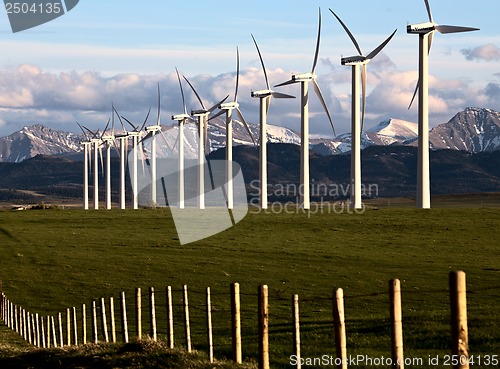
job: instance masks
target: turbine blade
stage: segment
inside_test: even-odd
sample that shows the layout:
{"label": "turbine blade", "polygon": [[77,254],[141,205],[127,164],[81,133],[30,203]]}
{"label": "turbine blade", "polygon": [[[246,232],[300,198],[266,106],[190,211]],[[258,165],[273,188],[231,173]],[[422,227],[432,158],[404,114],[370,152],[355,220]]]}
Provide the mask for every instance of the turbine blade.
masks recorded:
{"label": "turbine blade", "polygon": [[476,28],[467,27],[459,26],[443,25],[439,25],[435,27],[437,31],[443,34],[455,33],[466,32],[477,31],[480,29]]}
{"label": "turbine blade", "polygon": [[415,99],[419,89],[420,79],[417,82],[417,83],[413,96],[409,105],[408,109],[409,111]]}
{"label": "turbine blade", "polygon": [[210,152],[209,142],[208,133],[208,120],[205,120],[204,129],[204,143],[205,155],[208,155]]}
{"label": "turbine blade", "polygon": [[113,109],[116,114],[118,117],[121,125],[124,132],[126,132],[126,130],[122,120],[122,118],[119,114],[115,107],[113,105]]}
{"label": "turbine blade", "polygon": [[364,55],[363,54],[355,38],[348,28],[338,16],[334,13],[332,9],[329,9],[331,12],[337,19],[347,33],[357,50],[360,56]]}
{"label": "turbine blade", "polygon": [[433,42],[434,34],[434,32],[433,32],[429,34],[428,49],[428,55],[430,54]]}
{"label": "turbine blade", "polygon": [[362,77],[361,75],[362,81],[362,113],[361,128],[361,132],[363,131],[364,127],[364,123],[366,107],[366,97],[367,77],[367,64],[363,64],[362,71]]}
{"label": "turbine blade", "polygon": [[277,92],[272,92],[271,95],[275,98],[297,98],[294,96],[290,95]]}
{"label": "turbine blade", "polygon": [[237,102],[238,91],[239,83],[240,65],[240,58],[239,53],[239,49],[237,46],[237,67],[236,84],[234,99],[234,102]]}
{"label": "turbine blade", "polygon": [[257,144],[252,134],[248,124],[245,119],[240,109],[238,108],[235,109],[239,117],[243,123],[248,133],[254,144],[254,145],[258,145]]}
{"label": "turbine blade", "polygon": [[369,59],[369,60],[374,58],[390,41],[396,33],[397,32],[397,28],[387,39],[369,54],[368,55],[366,58]]}
{"label": "turbine blade", "polygon": [[192,84],[189,81],[184,75],[183,77],[191,88],[200,103],[201,107],[206,110],[206,109],[199,95]]}
{"label": "turbine blade", "polygon": [[175,68],[176,70],[177,75],[180,88],[182,99],[182,101],[184,109],[184,114],[187,114],[187,109],[186,105],[185,98],[181,81],[179,73],[177,68]]}
{"label": "turbine blade", "polygon": [[226,101],[229,97],[229,95],[226,96],[226,97],[216,104],[209,109],[208,110],[207,112],[212,112],[219,106]]}
{"label": "turbine blade", "polygon": [[166,137],[163,131],[161,130],[159,131],[167,147],[172,154],[173,154],[173,148],[171,147],[170,146]]}
{"label": "turbine blade", "polygon": [[208,119],[209,121],[214,119],[220,116],[225,113],[225,110],[220,110],[219,112]]}
{"label": "turbine blade", "polygon": [[101,164],[101,168],[103,178],[104,176],[104,164],[103,155],[102,146],[99,146],[99,153]]}
{"label": "turbine blade", "polygon": [[120,116],[132,127],[133,131],[137,131],[138,127],[137,127],[133,124],[126,118],[124,116]]}
{"label": "turbine blade", "polygon": [[158,101],[157,118],[157,125],[160,125],[160,121],[161,105],[160,87],[159,83],[159,81],[157,86],[158,88]]}
{"label": "turbine blade", "polygon": [[106,125],[104,130],[102,132],[100,138],[102,138],[106,132],[108,128],[110,123],[110,119],[108,119],[108,121]]}
{"label": "turbine blade", "polygon": [[336,135],[335,132],[335,130],[331,116],[324,99],[318,84],[316,80],[314,80],[312,81],[314,89],[319,99],[322,104],[325,111],[327,115],[333,131],[334,135]]}
{"label": "turbine blade", "polygon": [[271,98],[270,97],[266,97],[266,116],[269,112],[271,102]]}
{"label": "turbine blade", "polygon": [[142,164],[143,176],[145,175],[145,161],[146,157],[144,151],[144,147],[141,140],[138,144],[140,156]]}
{"label": "turbine blade", "polygon": [[319,55],[320,44],[321,28],[321,9],[319,9],[319,16],[318,29],[318,33],[316,47],[314,60],[312,69],[311,73],[314,73],[317,63]]}
{"label": "turbine blade", "polygon": [[146,125],[151,111],[151,106],[148,111],[147,115],[143,123],[143,124],[139,130],[140,131],[136,131],[138,132],[142,131]]}
{"label": "turbine blade", "polygon": [[258,53],[260,59],[264,74],[266,83],[267,89],[270,90],[270,87],[268,78],[262,55],[261,54],[260,50],[254,37],[252,33],[252,38],[257,49]]}
{"label": "turbine blade", "polygon": [[425,2],[426,7],[429,19],[429,21],[433,23],[434,22],[433,19],[430,6],[428,0],[424,0]]}
{"label": "turbine blade", "polygon": [[279,87],[288,85],[298,83],[298,81],[296,81],[292,79],[292,80],[287,81],[280,84],[275,85],[274,87]]}
{"label": "turbine blade", "polygon": [[80,128],[84,135],[87,140],[89,140],[89,138],[87,134],[81,125],[77,122],[76,122],[77,124]]}

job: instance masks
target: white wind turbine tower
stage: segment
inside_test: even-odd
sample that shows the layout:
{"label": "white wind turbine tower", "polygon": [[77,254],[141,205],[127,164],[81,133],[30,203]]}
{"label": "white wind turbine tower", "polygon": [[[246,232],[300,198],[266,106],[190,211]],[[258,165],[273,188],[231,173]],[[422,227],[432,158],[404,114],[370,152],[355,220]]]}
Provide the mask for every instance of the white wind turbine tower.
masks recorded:
{"label": "white wind turbine tower", "polygon": [[196,96],[201,105],[202,109],[191,111],[191,116],[198,118],[198,137],[199,141],[198,148],[198,205],[199,209],[205,209],[205,176],[204,172],[205,158],[205,154],[209,151],[208,142],[208,115],[227,99],[229,95],[225,97],[222,101],[207,110],[204,105],[199,95],[193,86],[185,76],[183,77],[186,81]]}
{"label": "white wind turbine tower", "polygon": [[310,73],[297,74],[293,75],[291,80],[277,85],[275,87],[283,86],[301,82],[301,152],[300,183],[300,189],[301,205],[305,210],[310,209],[310,194],[309,171],[309,111],[308,107],[309,95],[308,91],[309,81],[313,84],[314,89],[319,99],[322,104],[327,115],[335,136],[335,131],[333,123],[325,101],[321,93],[317,80],[317,76],[315,73],[315,69],[317,64],[320,44],[321,22],[321,11],[319,11],[319,22],[316,49],[312,69]]}
{"label": "white wind turbine tower", "polygon": [[[138,156],[138,152],[139,140],[150,114],[151,108],[150,108],[142,126],[140,127],[133,124],[126,118],[122,116],[123,119],[132,127],[132,131],[126,131],[128,137],[132,137],[133,142],[132,153],[132,159],[133,157],[132,166],[132,176],[133,198],[133,209],[138,209],[138,161],[137,163]],[[142,156],[142,149],[141,154]]]}
{"label": "white wind turbine tower", "polygon": [[256,143],[248,125],[240,109],[237,101],[238,95],[240,64],[239,51],[237,47],[237,63],[236,86],[234,98],[234,101],[230,102],[226,102],[219,105],[220,112],[210,118],[210,120],[219,116],[226,112],[226,185],[227,205],[229,209],[233,209],[234,205],[233,176],[233,156],[232,151],[233,141],[232,126],[233,120],[232,116],[233,110],[235,110],[248,132],[254,144]]}
{"label": "white wind turbine tower", "polygon": [[122,127],[123,133],[115,134],[115,138],[119,140],[120,144],[119,152],[120,160],[120,200],[119,198],[120,205],[120,209],[124,210],[126,206],[125,197],[125,188],[126,184],[125,180],[126,166],[126,160],[128,149],[128,141],[129,137],[127,132],[125,129],[124,125],[120,116],[116,110],[113,105],[113,116],[115,113],[118,117]]}
{"label": "white wind turbine tower", "polygon": [[89,165],[91,162],[91,142],[87,134],[81,125],[77,121],[77,125],[78,125],[82,131],[85,137],[85,141],[80,142],[84,147],[84,177],[83,181],[84,185],[84,210],[89,210],[89,193],[88,189],[89,175]]}
{"label": "white wind turbine tower", "polygon": [[156,141],[156,136],[157,132],[162,132],[161,125],[160,116],[161,110],[160,103],[161,105],[160,89],[159,82],[158,84],[158,108],[156,125],[148,126],[146,127],[146,131],[148,134],[143,140],[147,138],[151,137],[151,201],[153,207],[157,204],[156,179],[157,177],[157,164]]}
{"label": "white wind turbine tower", "polygon": [[93,169],[94,175],[93,174],[94,184],[94,198],[93,196],[94,203],[94,209],[97,210],[99,209],[99,191],[98,166],[99,152],[101,152],[101,165],[103,168],[102,157],[102,150],[101,145],[103,141],[101,136],[99,136],[99,131],[93,132],[87,128],[83,126],[84,129],[88,131],[92,137],[90,140],[90,148],[91,150],[93,145],[94,149],[94,165]]}
{"label": "white wind turbine tower", "polygon": [[[340,63],[343,65],[352,66],[352,82],[351,143],[351,206],[355,209],[362,209],[361,178],[361,137],[364,125],[365,112],[366,108],[366,91],[367,69],[367,64],[385,47],[395,34],[397,29],[379,46],[366,56],[362,52],[355,38],[348,28],[336,14],[330,9],[331,12],[337,19],[347,33],[353,43],[359,54],[357,56],[342,58]],[[360,122],[360,92],[359,88],[360,82],[360,67],[361,69],[362,104],[361,125]]]}
{"label": "white wind turbine tower", "polygon": [[415,97],[418,89],[419,97],[418,128],[419,132],[418,149],[417,193],[417,199],[416,204],[417,208],[427,209],[430,208],[430,175],[429,152],[429,121],[428,116],[429,112],[428,105],[428,58],[432,44],[434,33],[437,31],[443,34],[465,32],[476,31],[480,29],[474,28],[458,26],[440,25],[434,22],[428,0],[424,0],[429,18],[429,22],[407,25],[407,34],[419,34],[419,81],[412,102]]}
{"label": "white wind turbine tower", "polygon": [[114,143],[115,138],[114,131],[114,118],[113,120],[112,127],[112,131],[110,134],[106,134],[109,125],[109,121],[103,133],[101,138],[102,142],[106,145],[106,170],[105,168],[106,176],[106,209],[109,210],[112,208],[111,203],[111,147]]}
{"label": "white wind turbine tower", "polygon": [[185,205],[185,189],[184,178],[185,180],[184,171],[184,126],[186,122],[190,117],[187,111],[184,94],[180,77],[177,67],[176,70],[181,93],[184,112],[181,114],[172,115],[171,119],[177,121],[179,126],[178,147],[179,154],[178,173],[178,192],[178,201],[180,209],[184,209]]}
{"label": "white wind turbine tower", "polygon": [[270,88],[268,77],[261,53],[257,43],[253,35],[251,35],[257,50],[262,66],[267,87],[265,90],[253,91],[251,93],[251,97],[260,99],[260,137],[259,141],[260,145],[260,159],[259,168],[260,196],[259,203],[262,209],[268,209],[267,176],[267,116],[269,109],[271,97],[278,98],[295,98],[295,96],[285,94],[272,91]]}

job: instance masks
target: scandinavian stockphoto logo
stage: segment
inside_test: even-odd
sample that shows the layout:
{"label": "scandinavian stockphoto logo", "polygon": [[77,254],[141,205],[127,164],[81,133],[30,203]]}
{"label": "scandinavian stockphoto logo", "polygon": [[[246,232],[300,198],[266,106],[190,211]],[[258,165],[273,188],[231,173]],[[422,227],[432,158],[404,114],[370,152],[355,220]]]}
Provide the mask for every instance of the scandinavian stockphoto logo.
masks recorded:
{"label": "scandinavian stockphoto logo", "polygon": [[4,0],[5,6],[13,33],[23,31],[43,24],[51,21],[61,16],[70,11],[78,4],[79,0],[30,0],[20,1]]}
{"label": "scandinavian stockphoto logo", "polygon": [[[247,193],[241,167],[235,161],[217,160],[206,160],[205,156],[199,162],[198,153],[199,142],[196,129],[189,129],[191,125],[187,125],[183,130],[183,145],[179,141],[180,127],[174,127],[164,132],[157,132],[155,136],[150,135],[137,145],[137,160],[134,160],[134,149],[130,150],[128,157],[128,167],[134,193],[140,206],[169,206],[181,244],[186,244],[210,237],[232,227],[243,219],[248,213]],[[228,163],[232,172],[232,177],[227,180]],[[137,186],[134,180],[134,173],[137,173]],[[156,176],[152,170],[154,165],[156,165]],[[153,164],[153,154],[157,163]],[[199,178],[203,178],[200,186]]]}

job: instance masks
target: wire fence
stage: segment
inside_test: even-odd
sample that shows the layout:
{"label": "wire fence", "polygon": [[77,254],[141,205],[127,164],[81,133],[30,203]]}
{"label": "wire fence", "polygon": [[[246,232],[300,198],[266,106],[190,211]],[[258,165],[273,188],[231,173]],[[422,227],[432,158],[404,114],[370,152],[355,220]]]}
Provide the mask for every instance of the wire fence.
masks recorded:
{"label": "wire fence", "polygon": [[[331,356],[337,368],[347,368],[349,348],[355,351],[367,341],[366,337],[377,336],[378,349],[391,348],[391,363],[404,363],[403,336],[403,314],[407,340],[414,346],[419,346],[417,332],[430,332],[445,343],[440,349],[446,349],[446,342],[451,342],[451,354],[459,358],[459,364],[469,360],[468,325],[499,327],[499,319],[491,316],[486,323],[481,317],[468,320],[466,295],[475,296],[487,293],[498,293],[500,286],[465,291],[465,272],[451,272],[448,289],[425,290],[426,296],[440,296],[448,314],[439,311],[429,314],[412,306],[403,310],[401,285],[399,280],[390,280],[388,290],[365,294],[344,294],[343,289],[334,289],[331,295],[304,298],[260,285],[255,293],[241,292],[239,284],[233,282],[226,292],[196,289],[166,287],[158,289],[152,287],[131,289],[114,296],[94,299],[88,304],[72,307],[51,316],[26,310],[13,302],[2,292],[0,296],[0,319],[27,342],[39,348],[63,347],[102,342],[121,343],[144,339],[166,341],[169,347],[185,348],[189,353],[193,348],[206,352],[211,363],[217,358],[230,358],[239,364],[246,358],[258,358],[259,368],[270,368],[270,348],[286,346],[286,356],[293,358],[294,366],[300,368],[304,357],[315,357],[319,349],[332,348]],[[367,316],[349,317],[349,307],[355,304],[366,305]],[[405,303],[415,303],[413,296],[424,292],[404,291]]]}

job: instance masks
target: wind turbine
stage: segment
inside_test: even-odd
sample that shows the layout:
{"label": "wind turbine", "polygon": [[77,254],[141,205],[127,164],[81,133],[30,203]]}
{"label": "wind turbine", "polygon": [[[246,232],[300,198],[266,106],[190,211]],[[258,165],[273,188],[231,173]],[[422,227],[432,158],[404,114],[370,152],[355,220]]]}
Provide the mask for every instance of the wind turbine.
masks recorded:
{"label": "wind turbine", "polygon": [[157,132],[162,132],[160,117],[161,110],[161,106],[160,87],[158,82],[158,109],[156,125],[148,126],[146,128],[147,136],[141,141],[143,141],[151,136],[151,202],[153,207],[157,202],[156,184],[157,170],[157,164],[156,142],[156,136]]}
{"label": "wind turbine", "polygon": [[88,189],[89,175],[89,166],[91,162],[91,142],[89,137],[83,127],[77,122],[77,124],[80,128],[85,136],[85,140],[80,143],[84,146],[84,177],[83,181],[84,185],[84,210],[89,210],[89,193]]}
{"label": "wind turbine", "polygon": [[123,133],[115,135],[115,138],[119,140],[120,144],[119,154],[120,158],[120,201],[119,199],[120,205],[120,209],[124,210],[126,206],[125,199],[125,189],[126,181],[125,183],[126,164],[126,160],[128,149],[128,141],[129,137],[127,132],[125,128],[121,117],[113,105],[113,116],[115,113],[118,117],[122,127]]}
{"label": "wind turbine", "polygon": [[[330,9],[331,13],[335,16],[350,38],[357,50],[359,55],[341,59],[341,65],[352,66],[352,82],[351,143],[351,206],[355,209],[362,209],[361,184],[361,135],[363,130],[366,106],[366,91],[367,65],[389,42],[393,37],[397,31],[397,29],[380,45],[366,56],[362,52],[355,38],[348,28],[336,14]],[[361,70],[362,102],[361,127],[360,124],[360,92],[359,88],[360,82],[360,68]]]}
{"label": "wind turbine", "polygon": [[109,120],[107,126],[101,137],[102,142],[106,145],[106,171],[105,169],[106,175],[106,209],[109,210],[112,208],[111,203],[111,147],[114,143],[115,138],[114,131],[114,112],[113,114],[112,131],[110,134],[106,134],[109,124]]}
{"label": "wind turbine", "polygon": [[137,161],[138,153],[139,139],[145,126],[151,112],[151,108],[150,108],[144,121],[142,127],[136,126],[132,123],[126,118],[122,116],[123,119],[132,127],[132,131],[126,131],[128,137],[132,137],[133,142],[132,153],[132,159],[133,157],[132,166],[132,175],[133,197],[133,209],[138,209],[138,165]]}
{"label": "wind turbine", "polygon": [[[90,148],[92,151],[92,145],[94,148],[94,164],[93,168],[94,176],[93,175],[94,183],[94,198],[93,196],[94,204],[94,209],[99,211],[99,191],[98,166],[99,152],[101,155],[101,165],[103,168],[102,155],[102,150],[101,146],[102,142],[102,135],[103,134],[99,135],[99,131],[93,132],[87,128],[83,126],[84,129],[92,136],[90,139]],[[105,129],[107,129],[107,125]]]}
{"label": "wind turbine", "polygon": [[185,205],[184,173],[184,126],[186,122],[190,117],[187,111],[184,94],[180,77],[177,67],[176,71],[181,93],[184,111],[182,114],[172,115],[172,120],[178,121],[179,128],[178,145],[179,143],[178,152],[179,150],[178,177],[178,201],[180,209],[184,209]]}
{"label": "wind turbine", "polygon": [[203,102],[194,87],[184,75],[183,77],[186,81],[196,96],[200,104],[202,109],[191,111],[191,116],[198,118],[198,132],[199,136],[198,155],[198,205],[199,209],[205,209],[205,197],[204,178],[205,152],[205,146],[207,146],[207,150],[209,150],[208,144],[208,115],[225,101],[229,96],[229,95],[208,110],[204,106]]}
{"label": "wind turbine", "polygon": [[285,86],[290,84],[301,83],[301,152],[300,183],[300,196],[301,206],[306,210],[310,209],[310,194],[309,171],[309,111],[308,106],[309,98],[308,87],[310,82],[312,83],[315,91],[328,117],[334,133],[335,134],[334,126],[325,101],[320,90],[315,72],[319,54],[321,27],[321,12],[319,9],[319,20],[317,41],[315,54],[312,69],[310,73],[296,74],[292,76],[291,80],[277,85],[275,87]]}
{"label": "wind turbine", "polygon": [[237,47],[237,64],[236,85],[234,99],[232,102],[226,102],[219,105],[220,112],[211,117],[210,120],[217,117],[225,112],[226,114],[226,185],[227,203],[228,209],[232,210],[234,206],[233,181],[233,157],[232,150],[233,142],[232,125],[233,121],[232,116],[233,110],[235,110],[248,132],[254,144],[256,143],[248,125],[240,109],[237,101],[239,84],[240,64],[239,50]]}
{"label": "wind turbine", "polygon": [[266,90],[252,91],[251,94],[251,98],[260,98],[260,161],[259,165],[260,195],[259,203],[262,209],[268,209],[267,179],[267,116],[269,109],[271,97],[278,98],[295,98],[295,96],[285,94],[272,91],[270,88],[268,77],[261,53],[257,43],[253,35],[251,35],[257,50],[262,66],[266,83]]}
{"label": "wind turbine", "polygon": [[476,31],[480,29],[474,28],[458,26],[440,25],[434,22],[428,0],[424,0],[429,18],[429,22],[407,25],[407,34],[419,34],[419,80],[410,106],[410,108],[418,90],[419,96],[418,129],[419,129],[418,152],[417,191],[417,199],[416,204],[417,208],[427,209],[430,208],[430,176],[429,153],[429,127],[428,90],[428,57],[431,49],[434,33],[437,31],[442,34]]}

